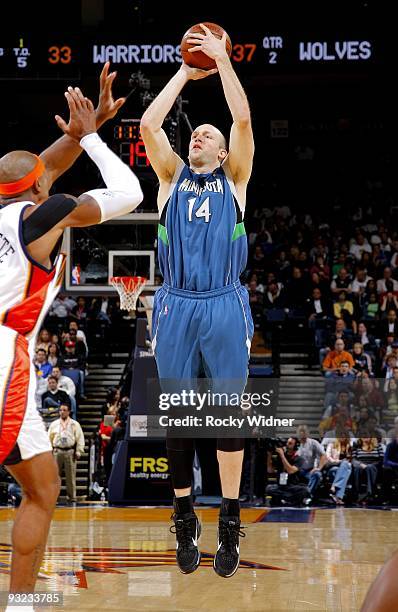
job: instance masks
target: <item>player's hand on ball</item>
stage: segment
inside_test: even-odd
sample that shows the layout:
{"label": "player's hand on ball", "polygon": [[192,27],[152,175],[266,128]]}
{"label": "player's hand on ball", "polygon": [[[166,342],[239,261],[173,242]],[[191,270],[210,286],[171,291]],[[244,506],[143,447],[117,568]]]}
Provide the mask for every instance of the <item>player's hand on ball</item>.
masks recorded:
{"label": "player's hand on ball", "polygon": [[68,87],[68,91],[64,93],[68,103],[70,114],[69,121],[67,124],[64,119],[58,115],[54,116],[58,126],[66,135],[78,142],[86,135],[90,133],[96,132],[96,117],[93,103],[83,95],[82,91],[77,87]]}
{"label": "player's hand on ball", "polygon": [[181,69],[186,75],[187,79],[192,80],[198,80],[217,73],[219,71],[216,69],[204,70],[197,68],[191,67],[184,63],[183,62]]}
{"label": "player's hand on ball", "polygon": [[204,32],[203,34],[198,32],[191,34],[189,39],[187,39],[187,43],[195,45],[189,49],[190,54],[199,51],[201,51],[211,58],[216,60],[222,57],[228,57],[226,47],[227,33],[224,31],[222,38],[220,39],[213,35],[209,28],[202,24],[200,24]]}

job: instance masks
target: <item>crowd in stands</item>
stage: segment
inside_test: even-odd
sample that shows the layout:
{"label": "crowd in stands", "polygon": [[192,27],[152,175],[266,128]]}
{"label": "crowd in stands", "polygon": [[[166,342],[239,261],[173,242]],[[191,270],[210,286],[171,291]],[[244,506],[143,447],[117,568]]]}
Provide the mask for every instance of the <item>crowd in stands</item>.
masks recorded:
{"label": "crowd in stands", "polygon": [[[68,501],[74,503],[76,499],[76,464],[84,451],[85,443],[83,431],[77,419],[79,402],[86,399],[84,387],[85,377],[89,374],[88,367],[89,346],[98,337],[105,343],[107,337],[106,333],[117,320],[113,315],[118,311],[114,308],[116,300],[96,297],[87,300],[82,296],[76,300],[61,293],[54,301],[37,338],[33,362],[36,374],[36,404],[47,429],[61,475],[65,471]],[[103,413],[114,416],[112,422],[106,425],[102,421],[97,439],[101,441],[99,459],[103,465],[106,445],[113,440],[111,432],[120,430],[121,418],[118,413],[125,404],[116,393],[111,403]],[[107,350],[104,345],[103,352],[106,359]]]}
{"label": "crowd in stands", "polygon": [[109,478],[113,461],[113,455],[115,451],[117,442],[124,438],[129,401],[129,396],[122,397],[120,388],[116,387],[109,388],[107,397],[102,410],[102,420],[99,427],[98,434],[98,459],[99,469],[103,469],[105,476],[105,483]]}
{"label": "crowd in stands", "polygon": [[[361,418],[364,422],[373,421],[362,435],[359,431],[358,437],[352,438],[347,430],[347,424],[344,418],[337,423],[334,431],[326,433],[321,441],[310,437],[308,426],[302,425],[297,428],[297,435],[289,438],[284,446],[280,445],[275,449],[276,459],[275,470],[272,458],[272,452],[268,450],[268,475],[277,474],[277,483],[267,485],[266,491],[274,504],[297,505],[307,505],[311,503],[330,501],[337,505],[354,504],[364,506],[372,504],[386,506],[397,503],[398,489],[398,417],[395,428],[388,435],[378,426],[376,418],[363,414]],[[281,476],[286,475],[285,481]]]}
{"label": "crowd in stands", "polygon": [[73,417],[76,418],[76,411],[78,399],[85,399],[84,390],[84,381],[87,370],[88,347],[85,332],[79,328],[77,322],[65,317],[63,329],[56,328],[56,332],[43,328],[38,335],[35,353],[34,363],[37,381],[36,394],[36,405],[47,427],[49,427],[52,421],[59,418],[59,409],[61,404],[68,404],[71,408]]}
{"label": "crowd in stands", "polygon": [[[274,323],[300,326],[308,329],[308,352],[312,361],[311,366],[320,368],[325,380],[325,392],[319,427],[318,464],[307,480],[310,497],[315,497],[320,482],[330,482],[330,493],[337,504],[343,503],[346,481],[350,479],[354,499],[366,503],[374,498],[377,490],[382,491],[381,498],[388,501],[388,485],[398,480],[397,424],[398,416],[398,229],[395,209],[385,206],[382,213],[371,206],[348,211],[319,211],[313,214],[292,214],[288,206],[258,209],[254,213],[249,230],[250,259],[245,279],[255,324],[267,337]],[[303,455],[303,444],[298,439],[296,453]]]}
{"label": "crowd in stands", "polygon": [[117,312],[115,300],[104,297],[85,298],[80,296],[77,300],[60,293],[52,305],[37,339],[34,361],[37,379],[36,404],[48,428],[52,421],[59,418],[59,408],[62,403],[70,406],[73,418],[76,418],[78,402],[85,399],[84,382],[88,372],[87,362],[89,350],[89,343],[93,342],[98,335],[102,341],[104,353],[106,353],[106,333],[111,326]]}

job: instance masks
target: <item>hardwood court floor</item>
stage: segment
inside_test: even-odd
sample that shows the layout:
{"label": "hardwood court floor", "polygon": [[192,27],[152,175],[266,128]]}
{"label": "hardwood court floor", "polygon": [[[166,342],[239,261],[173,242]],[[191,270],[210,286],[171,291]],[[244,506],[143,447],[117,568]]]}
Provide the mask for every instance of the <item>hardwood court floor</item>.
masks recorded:
{"label": "hardwood court floor", "polygon": [[[183,576],[175,565],[175,540],[169,530],[171,509],[137,508],[111,508],[101,507],[57,508],[37,590],[64,591],[64,609],[82,612],[89,610],[119,610],[168,612],[215,611],[219,612],[268,611],[318,611],[343,612],[358,611],[369,585],[385,561],[398,546],[398,514],[394,511],[352,509],[281,511],[258,509],[243,509],[242,522],[246,527],[246,538],[241,541],[241,567],[234,577],[226,580],[217,576],[212,569],[212,561],[216,546],[217,509],[196,510],[204,524],[201,538],[202,564],[194,574]],[[0,508],[0,591],[7,589],[10,552],[10,533],[14,509]]]}

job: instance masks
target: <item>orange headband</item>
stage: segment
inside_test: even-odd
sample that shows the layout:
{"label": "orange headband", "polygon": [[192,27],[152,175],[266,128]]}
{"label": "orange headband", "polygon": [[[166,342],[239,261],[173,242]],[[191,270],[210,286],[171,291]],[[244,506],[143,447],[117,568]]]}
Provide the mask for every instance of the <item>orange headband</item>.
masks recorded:
{"label": "orange headband", "polygon": [[37,161],[36,165],[31,172],[26,175],[20,179],[16,181],[7,183],[0,183],[0,195],[12,195],[22,193],[31,187],[34,183],[36,179],[40,177],[44,173],[45,169],[44,163],[42,161],[39,157],[35,155]]}

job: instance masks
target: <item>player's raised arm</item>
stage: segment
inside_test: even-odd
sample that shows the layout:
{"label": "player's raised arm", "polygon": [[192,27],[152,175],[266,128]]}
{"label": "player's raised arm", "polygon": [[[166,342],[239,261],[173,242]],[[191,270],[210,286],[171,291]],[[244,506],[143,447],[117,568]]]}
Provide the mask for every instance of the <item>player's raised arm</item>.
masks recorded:
{"label": "player's raised arm", "polygon": [[[46,169],[46,178],[48,182],[48,189],[50,189],[53,183],[67,170],[73,165],[83,150],[79,143],[66,134],[58,139],[40,154],[40,158],[44,162]],[[109,62],[107,62],[102,69],[100,77],[100,90],[98,104],[95,112],[96,124],[96,129],[100,128],[105,122],[114,117],[125,101],[125,97],[114,100],[112,92],[112,86],[116,76],[116,72],[109,73]],[[73,91],[73,88],[69,86],[68,91]]]}
{"label": "player's raised arm", "polygon": [[173,150],[166,135],[162,127],[163,122],[170,111],[175,101],[186,83],[190,80],[195,80],[203,78],[211,74],[214,74],[217,70],[206,71],[189,67],[183,63],[181,68],[170,80],[144,113],[141,120],[141,133],[149,159],[160,181],[171,181],[180,158]]}
{"label": "player's raised arm", "polygon": [[68,125],[60,116],[56,117],[58,125],[69,137],[78,142],[98,167],[106,185],[105,189],[97,189],[86,192],[78,198],[76,207],[58,224],[57,229],[62,230],[70,225],[75,227],[96,224],[130,212],[136,208],[143,199],[143,195],[138,179],[128,166],[121,161],[107,146],[96,133],[96,124],[94,108],[90,100],[84,97],[79,88],[66,93],[70,112],[70,119]]}
{"label": "player's raised arm", "polygon": [[192,33],[186,42],[196,45],[188,50],[192,53],[202,51],[216,62],[217,68],[221,79],[225,97],[233,119],[233,123],[230,134],[229,153],[226,161],[236,185],[241,184],[246,185],[251,174],[254,151],[254,142],[251,121],[250,110],[247,98],[242,86],[232,66],[226,50],[226,31],[221,39],[214,36],[206,26],[202,25],[203,33]]}

